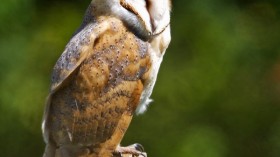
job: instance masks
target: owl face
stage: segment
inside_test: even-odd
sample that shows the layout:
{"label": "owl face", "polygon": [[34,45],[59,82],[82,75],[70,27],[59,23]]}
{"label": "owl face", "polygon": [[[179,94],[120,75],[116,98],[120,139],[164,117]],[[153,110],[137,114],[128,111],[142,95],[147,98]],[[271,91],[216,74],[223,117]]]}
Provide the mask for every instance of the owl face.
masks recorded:
{"label": "owl face", "polygon": [[143,23],[145,25],[146,31],[151,32],[151,36],[153,34],[158,34],[162,32],[169,24],[170,23],[170,19],[171,1],[169,0],[120,0],[120,4],[125,8],[133,13],[139,17],[139,18]]}
{"label": "owl face", "polygon": [[[170,9],[171,7],[170,0],[93,0],[91,4],[95,5],[96,14],[109,14],[109,15],[116,16],[122,20],[133,33],[145,41],[150,40],[154,35],[159,34],[169,25],[170,21]],[[106,12],[104,13],[104,9]]]}

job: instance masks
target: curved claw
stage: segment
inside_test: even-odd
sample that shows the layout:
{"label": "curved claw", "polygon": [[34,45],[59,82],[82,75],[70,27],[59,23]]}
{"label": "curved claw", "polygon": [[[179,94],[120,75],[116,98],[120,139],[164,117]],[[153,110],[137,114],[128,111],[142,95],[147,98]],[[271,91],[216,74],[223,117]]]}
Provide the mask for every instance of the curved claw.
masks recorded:
{"label": "curved claw", "polygon": [[141,151],[139,152],[144,152],[144,148],[141,144],[137,143],[136,143],[134,144],[133,144],[136,150]]}

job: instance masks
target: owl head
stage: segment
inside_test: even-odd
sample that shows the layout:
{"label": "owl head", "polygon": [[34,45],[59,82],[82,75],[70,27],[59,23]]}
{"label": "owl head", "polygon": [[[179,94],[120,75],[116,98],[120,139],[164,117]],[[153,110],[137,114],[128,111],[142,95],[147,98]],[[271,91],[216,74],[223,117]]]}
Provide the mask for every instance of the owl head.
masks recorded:
{"label": "owl head", "polygon": [[107,14],[115,16],[123,21],[126,26],[138,36],[145,41],[150,39],[154,36],[160,33],[169,25],[170,21],[170,16],[171,4],[170,0],[92,0],[92,4],[97,11],[97,13]]}

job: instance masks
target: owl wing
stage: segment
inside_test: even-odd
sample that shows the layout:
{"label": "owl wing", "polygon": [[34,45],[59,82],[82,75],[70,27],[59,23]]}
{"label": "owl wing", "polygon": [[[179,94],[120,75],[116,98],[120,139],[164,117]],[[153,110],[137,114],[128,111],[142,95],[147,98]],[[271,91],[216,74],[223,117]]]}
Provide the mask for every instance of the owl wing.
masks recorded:
{"label": "owl wing", "polygon": [[58,60],[55,66],[54,65],[54,69],[52,77],[51,90],[50,92],[53,93],[57,90],[70,75],[75,71],[88,55],[94,45],[97,38],[107,30],[109,29],[109,25],[106,21],[102,23],[93,23],[88,25],[80,32],[73,37],[67,45],[64,51]]}
{"label": "owl wing", "polygon": [[45,131],[45,122],[47,118],[52,97],[52,96],[60,87],[64,85],[64,83],[68,81],[67,80],[71,78],[71,74],[76,70],[87,57],[95,42],[97,38],[108,30],[110,26],[108,22],[104,21],[100,22],[102,23],[90,23],[83,29],[73,37],[67,45],[64,51],[56,63],[53,71],[51,83],[50,93],[47,98],[44,113],[42,127],[43,132],[45,141],[47,141],[48,136],[46,132]]}
{"label": "owl wing", "polygon": [[[149,78],[151,70],[151,57],[148,51],[148,43],[140,39],[127,29],[121,20],[113,17],[98,17],[96,24],[87,25],[84,29],[71,39],[65,50],[55,65],[52,80],[51,90],[47,101],[42,129],[43,127],[44,138],[47,145],[46,152],[57,149],[62,152],[65,150],[68,152],[78,149],[84,150],[91,146],[91,152],[100,156],[107,156],[112,153],[120,142],[131,120],[133,113],[139,104],[145,83]],[[54,148],[49,147],[54,144]]]}

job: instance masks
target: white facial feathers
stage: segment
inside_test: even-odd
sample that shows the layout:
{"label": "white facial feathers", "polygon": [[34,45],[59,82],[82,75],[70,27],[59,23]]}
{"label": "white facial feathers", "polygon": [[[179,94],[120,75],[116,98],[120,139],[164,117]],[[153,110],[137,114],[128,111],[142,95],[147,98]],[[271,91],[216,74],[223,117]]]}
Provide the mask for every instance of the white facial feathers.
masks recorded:
{"label": "white facial feathers", "polygon": [[145,0],[121,0],[121,3],[126,3],[131,11],[139,17],[144,23],[147,30],[147,31],[152,32],[152,28],[150,16],[148,11],[147,8],[148,7]]}
{"label": "white facial feathers", "polygon": [[170,15],[171,5],[170,0],[119,0],[122,2],[127,3],[130,7],[130,8],[135,14],[141,18],[144,23],[146,28],[148,32],[154,32],[151,34],[158,34],[160,33],[169,25],[170,21]]}
{"label": "white facial feathers", "polygon": [[147,0],[148,2],[148,11],[149,11],[152,24],[153,30],[153,34],[157,34],[164,30],[169,24],[170,22],[170,15],[171,5],[170,0]]}

